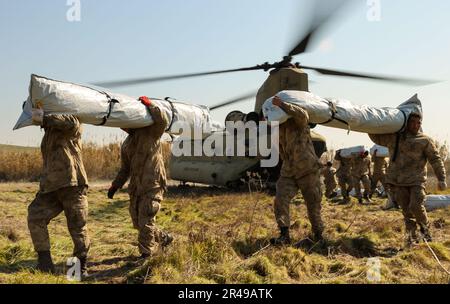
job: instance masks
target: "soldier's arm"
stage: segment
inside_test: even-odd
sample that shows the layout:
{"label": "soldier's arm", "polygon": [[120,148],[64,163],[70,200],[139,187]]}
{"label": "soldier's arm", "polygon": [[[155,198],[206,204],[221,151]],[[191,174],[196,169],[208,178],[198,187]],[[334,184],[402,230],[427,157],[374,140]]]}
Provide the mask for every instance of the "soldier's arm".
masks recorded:
{"label": "soldier's arm", "polygon": [[130,173],[130,162],[124,150],[124,145],[122,145],[121,154],[121,166],[119,171],[116,177],[112,183],[112,186],[118,189],[122,188],[123,186],[127,181],[129,177]]}
{"label": "soldier's arm", "polygon": [[302,128],[307,126],[309,121],[309,116],[307,112],[301,107],[297,105],[290,103],[282,102],[280,106],[280,108],[293,118],[298,126]]}
{"label": "soldier's arm", "polygon": [[441,158],[438,150],[433,142],[434,141],[429,140],[429,142],[425,150],[425,154],[433,169],[439,181],[442,182],[446,181],[446,172],[444,164]]}
{"label": "soldier's arm", "polygon": [[387,147],[389,146],[393,146],[395,143],[396,139],[396,135],[395,133],[393,134],[369,134],[370,139],[376,144]]}
{"label": "soldier's arm", "polygon": [[151,115],[154,121],[154,125],[152,125],[152,129],[156,137],[160,137],[163,135],[169,124],[169,121],[165,114],[159,107],[155,106],[150,106],[149,109]]}
{"label": "soldier's arm", "polygon": [[57,129],[62,131],[66,131],[74,133],[80,129],[81,124],[76,116],[64,114],[46,114],[43,118],[43,122],[42,126],[45,128],[52,128]]}

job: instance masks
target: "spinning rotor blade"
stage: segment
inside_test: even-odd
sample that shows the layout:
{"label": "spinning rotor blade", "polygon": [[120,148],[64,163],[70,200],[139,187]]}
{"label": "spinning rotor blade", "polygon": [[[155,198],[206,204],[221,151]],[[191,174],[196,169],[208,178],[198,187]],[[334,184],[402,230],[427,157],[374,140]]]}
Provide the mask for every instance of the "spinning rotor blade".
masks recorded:
{"label": "spinning rotor blade", "polygon": [[288,56],[293,56],[304,53],[307,49],[309,45],[311,38],[319,31],[322,26],[328,22],[331,18],[335,16],[337,10],[346,3],[349,1],[343,0],[338,0],[336,1],[326,1],[326,6],[320,7],[321,8],[316,7],[314,13],[313,21],[309,27],[309,32],[292,48],[288,54]]}
{"label": "spinning rotor blade", "polygon": [[210,107],[209,106],[210,110],[215,110],[225,106],[233,104],[241,101],[255,97],[257,93],[256,92],[252,92],[247,94],[246,94],[236,98],[230,100]]}
{"label": "spinning rotor blade", "polygon": [[411,78],[403,77],[387,76],[383,75],[367,74],[350,72],[334,70],[314,67],[308,66],[303,66],[302,64],[301,68],[306,69],[313,70],[323,75],[340,76],[367,79],[386,81],[395,82],[412,85],[416,85],[418,86],[423,85],[427,85],[439,82],[438,80],[415,79]]}
{"label": "spinning rotor blade", "polygon": [[247,67],[235,69],[222,70],[206,72],[194,73],[174,75],[162,76],[157,77],[141,78],[125,80],[117,81],[101,82],[97,82],[93,83],[93,85],[110,88],[135,85],[154,82],[171,80],[197,77],[209,75],[228,73],[235,72],[257,70],[263,70],[268,67],[265,65],[258,65],[251,67]]}

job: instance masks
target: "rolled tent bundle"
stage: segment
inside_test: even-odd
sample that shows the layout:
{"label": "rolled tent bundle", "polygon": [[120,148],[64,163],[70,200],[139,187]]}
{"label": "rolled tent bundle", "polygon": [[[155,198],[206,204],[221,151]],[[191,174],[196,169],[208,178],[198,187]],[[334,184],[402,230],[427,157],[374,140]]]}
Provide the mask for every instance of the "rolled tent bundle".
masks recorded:
{"label": "rolled tent bundle", "polygon": [[[280,99],[285,102],[297,104],[307,111],[309,115],[310,123],[323,125],[331,127],[372,134],[389,134],[399,132],[405,127],[407,119],[412,112],[422,114],[422,105],[416,94],[397,108],[384,107],[380,108],[363,105],[354,105],[349,100],[339,99],[323,98],[308,92],[286,90],[277,94]],[[282,123],[290,117],[284,111],[272,104],[273,97],[265,101],[263,108],[264,117],[269,121],[278,121]]]}
{"label": "rolled tent bundle", "polygon": [[366,147],[363,145],[359,145],[361,146],[357,146],[340,149],[340,156],[344,158],[351,158],[354,156],[359,155],[367,151]]}
{"label": "rolled tent bundle", "polygon": [[[23,105],[23,111],[13,130],[33,125],[31,114],[32,108],[41,107],[47,114],[72,114],[77,116],[82,123],[101,126],[125,128],[139,128],[153,125],[153,120],[146,106],[135,98],[98,89],[72,83],[54,80],[32,74],[29,89],[29,96]],[[220,124],[212,121],[208,107],[189,104],[173,100],[167,99],[152,99],[150,100],[164,111],[170,121],[170,129],[166,132],[176,135],[181,131],[175,123],[180,122],[193,129],[198,128],[205,134],[221,128]]]}
{"label": "rolled tent bundle", "polygon": [[375,144],[370,150],[370,151],[371,156],[375,156],[375,150],[376,152],[377,157],[389,157],[389,149],[386,147],[379,145]]}

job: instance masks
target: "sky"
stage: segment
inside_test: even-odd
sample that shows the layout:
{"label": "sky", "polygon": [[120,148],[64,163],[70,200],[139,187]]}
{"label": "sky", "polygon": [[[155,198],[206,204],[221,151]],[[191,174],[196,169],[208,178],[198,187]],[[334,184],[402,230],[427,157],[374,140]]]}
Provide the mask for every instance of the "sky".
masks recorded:
{"label": "sky", "polygon": [[[37,127],[29,127],[15,131],[11,131],[20,114],[22,102],[27,98],[30,74],[34,73],[56,79],[79,83],[165,75],[244,67],[280,60],[305,32],[313,14],[313,0],[189,0],[130,0],[81,0],[80,19],[70,23],[67,16],[71,0],[0,0],[0,130],[0,144],[38,146],[44,132]],[[308,53],[293,58],[304,64],[352,71],[443,80],[438,83],[422,87],[414,87],[383,82],[321,76],[311,72],[308,77],[315,82],[310,85],[310,91],[320,96],[349,99],[352,103],[383,107],[395,107],[417,93],[423,104],[424,114],[423,131],[440,141],[450,141],[450,59],[450,21],[447,16],[450,9],[450,1],[442,0],[421,1],[417,0],[353,0],[324,26],[314,39]],[[248,92],[257,90],[268,76],[265,72],[258,71],[213,76],[118,88],[114,91],[132,96],[171,97],[196,104],[213,105]],[[371,143],[367,135],[320,126],[315,130],[327,137],[328,147],[333,148]],[[86,126],[83,139],[100,143],[124,138],[123,132],[114,128]],[[253,111],[254,100],[248,100],[213,112],[212,117],[221,122],[231,110]],[[368,2],[379,2],[379,20],[370,20]]]}

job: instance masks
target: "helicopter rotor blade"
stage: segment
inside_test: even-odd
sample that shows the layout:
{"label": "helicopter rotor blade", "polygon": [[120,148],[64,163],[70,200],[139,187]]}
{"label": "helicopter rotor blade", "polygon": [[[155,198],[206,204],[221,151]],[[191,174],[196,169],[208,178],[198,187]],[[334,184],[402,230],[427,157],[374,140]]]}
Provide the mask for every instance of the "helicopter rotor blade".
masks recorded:
{"label": "helicopter rotor blade", "polygon": [[211,75],[228,73],[244,71],[261,70],[267,69],[267,65],[256,65],[256,66],[234,69],[211,71],[207,72],[193,73],[174,75],[162,76],[156,77],[140,78],[125,80],[116,81],[96,82],[91,84],[102,87],[111,88],[126,86],[130,86],[135,85],[147,83],[164,81],[180,79],[197,77]]}
{"label": "helicopter rotor blade", "polygon": [[242,101],[248,99],[252,98],[256,96],[257,92],[252,92],[232,99],[213,106],[209,107],[210,110],[215,110],[223,107],[229,105]]}
{"label": "helicopter rotor blade", "polygon": [[336,15],[336,11],[341,8],[345,4],[349,2],[346,0],[338,0],[330,4],[330,1],[327,0],[326,7],[314,7],[314,17],[312,22],[306,35],[304,35],[300,41],[289,51],[288,56],[293,56],[301,54],[307,51],[309,45],[312,37],[320,30],[320,28]]}
{"label": "helicopter rotor blade", "polygon": [[314,70],[320,74],[334,76],[340,76],[358,78],[376,80],[395,82],[405,84],[421,86],[436,83],[441,81],[438,80],[416,79],[412,78],[392,76],[369,74],[351,72],[335,70],[321,68],[308,66],[303,66],[302,64],[301,68],[310,70]]}

